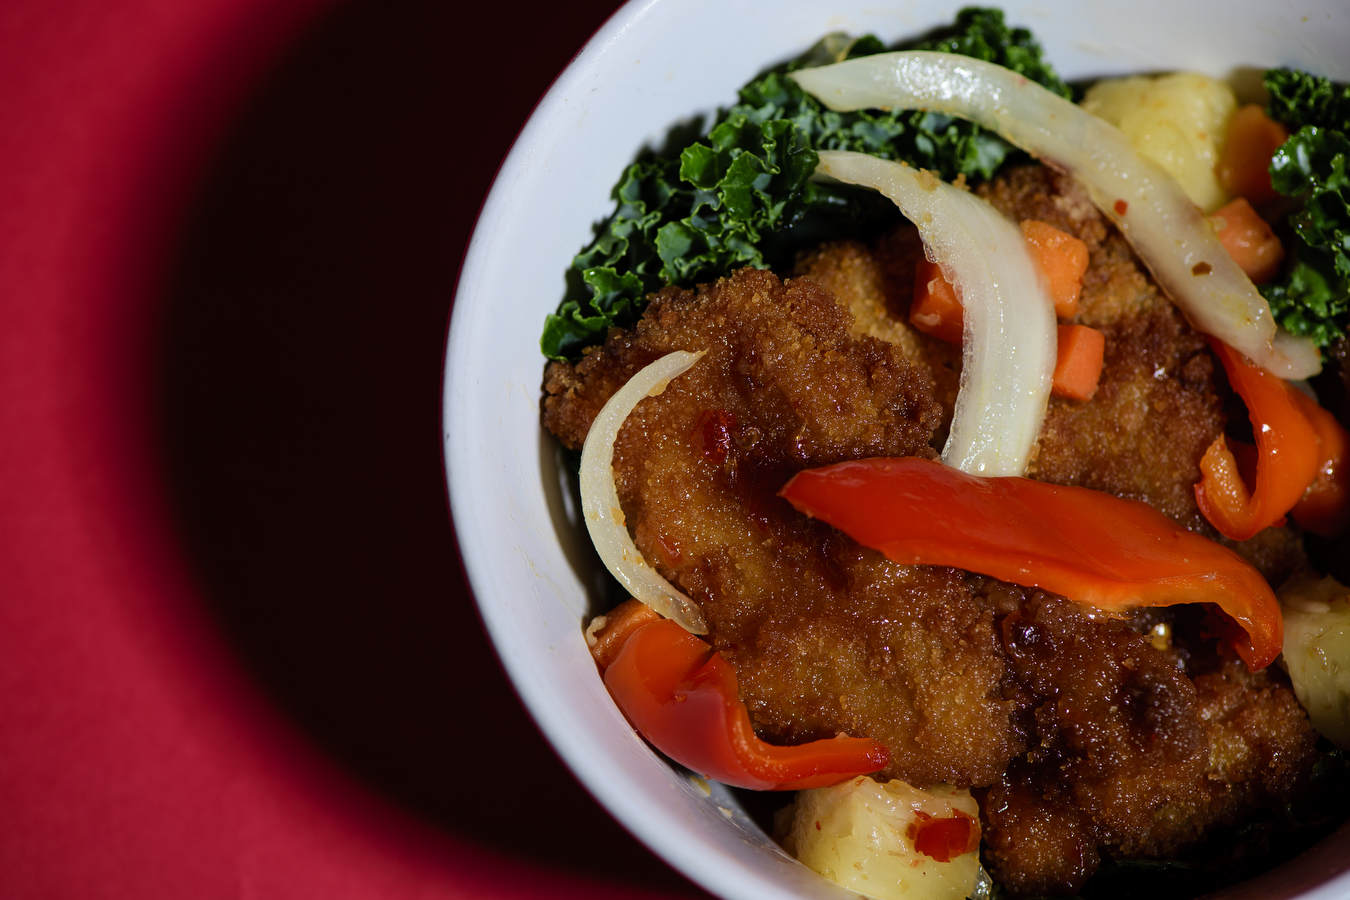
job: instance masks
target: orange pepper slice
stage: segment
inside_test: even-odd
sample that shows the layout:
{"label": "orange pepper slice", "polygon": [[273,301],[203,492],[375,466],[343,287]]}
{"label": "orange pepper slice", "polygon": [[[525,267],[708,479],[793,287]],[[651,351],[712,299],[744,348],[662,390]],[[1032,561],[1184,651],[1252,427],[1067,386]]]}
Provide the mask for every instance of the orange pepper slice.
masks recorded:
{"label": "orange pepper slice", "polygon": [[900,563],[952,566],[1029,587],[1042,588],[1105,611],[1122,613],[1132,608],[1202,602],[1213,603],[1242,627],[1233,644],[1240,657],[1253,669],[1267,666],[1282,650],[1283,625],[1276,597],[1261,575],[1233,551],[1185,529],[1146,504],[1087,489],[1052,485],[1017,477],[983,478],[919,458],[879,458],[842,463],[796,474],[779,493],[800,511],[824,521]]}
{"label": "orange pepper slice", "polygon": [[1318,435],[1320,446],[1317,474],[1304,496],[1289,513],[1302,528],[1328,538],[1340,532],[1350,523],[1350,479],[1346,478],[1345,465],[1350,449],[1350,437],[1332,413],[1299,391],[1296,399]]}
{"label": "orange pepper slice", "polygon": [[662,620],[645,625],[633,632],[603,676],[607,689],[627,719],[651,744],[674,761],[702,775],[730,785],[759,790],[792,790],[835,785],[852,777],[883,769],[890,762],[887,747],[873,739],[842,736],[794,746],[773,746],[759,739],[753,730],[746,705],[739,699],[736,675],[720,653],[673,621]]}
{"label": "orange pepper slice", "polygon": [[1238,466],[1222,434],[1209,446],[1200,463],[1202,479],[1194,488],[1200,511],[1218,531],[1233,540],[1247,540],[1268,526],[1283,524],[1285,515],[1298,503],[1318,473],[1320,441],[1300,402],[1303,397],[1297,389],[1253,363],[1220,341],[1210,339],[1211,347],[1227,373],[1230,383],[1247,405],[1258,451],[1255,486],[1250,492],[1238,473]]}

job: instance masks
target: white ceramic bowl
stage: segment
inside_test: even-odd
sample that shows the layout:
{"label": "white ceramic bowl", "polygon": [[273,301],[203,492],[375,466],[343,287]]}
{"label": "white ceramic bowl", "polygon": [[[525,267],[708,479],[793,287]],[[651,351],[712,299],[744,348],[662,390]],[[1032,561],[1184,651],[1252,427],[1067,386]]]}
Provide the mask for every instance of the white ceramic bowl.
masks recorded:
{"label": "white ceramic bowl", "polygon": [[[766,66],[797,56],[826,32],[874,33],[889,43],[952,20],[959,2],[853,0],[633,0],[605,24],[552,87],[527,124],[498,175],[471,242],[456,296],[449,339],[444,400],[444,439],[453,515],[468,576],[499,654],[520,695],[555,748],[601,803],[653,850],[710,892],[737,900],[851,896],[788,858],[745,816],[730,793],[715,786],[711,797],[660,760],[632,731],[610,700],[585,647],[582,634],[589,579],[550,437],[543,433],[538,409],[543,361],[537,342],[544,317],[560,301],[570,260],[592,236],[592,225],[611,212],[610,188],[642,145],[657,143],[672,124],[735,102],[735,90]],[[1032,27],[1058,71],[1067,79],[1182,68],[1228,77],[1238,67],[1292,65],[1350,81],[1350,13],[1344,0],[1114,0],[1038,0],[1005,6],[1010,23]],[[1350,832],[1343,831],[1281,871],[1236,889],[1242,897],[1350,897]]]}

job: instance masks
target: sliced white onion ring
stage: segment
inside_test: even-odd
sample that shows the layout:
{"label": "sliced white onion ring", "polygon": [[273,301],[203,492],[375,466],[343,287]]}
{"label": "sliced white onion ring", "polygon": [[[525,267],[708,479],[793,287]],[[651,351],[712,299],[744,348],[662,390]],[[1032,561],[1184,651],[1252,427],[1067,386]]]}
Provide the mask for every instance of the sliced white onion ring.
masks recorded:
{"label": "sliced white onion ring", "polygon": [[1053,302],[1019,228],[979,197],[943,182],[931,173],[861,153],[821,151],[817,172],[844,182],[874,188],[893,200],[904,215],[918,227],[926,252],[957,291],[964,307],[963,366],[953,420],[943,455],[944,462],[969,473],[987,476],[1022,475],[1045,414],[1056,360],[1057,332]]}
{"label": "sliced white onion ring", "polygon": [[1321,370],[1320,355],[1311,341],[1283,333],[1280,338],[1268,304],[1221,245],[1213,229],[1175,181],[1157,165],[1139,156],[1119,130],[1026,78],[994,64],[952,54],[914,51],[873,55],[823,67],[800,70],[790,76],[832,110],[919,108],[972,120],[1084,183],[1094,204],[1119,227],[1159,283],[1196,328],[1229,344],[1269,371],[1284,378],[1306,378]]}
{"label": "sliced white onion ring", "polygon": [[612,466],[615,440],[626,418],[642,399],[662,393],[671,379],[685,372],[703,356],[704,352],[677,351],[660,358],[637,373],[609,399],[592,423],[583,447],[580,469],[580,485],[583,513],[590,536],[603,563],[633,597],[695,634],[706,634],[708,629],[698,606],[651,567],[637,548],[628,532],[614,482]]}

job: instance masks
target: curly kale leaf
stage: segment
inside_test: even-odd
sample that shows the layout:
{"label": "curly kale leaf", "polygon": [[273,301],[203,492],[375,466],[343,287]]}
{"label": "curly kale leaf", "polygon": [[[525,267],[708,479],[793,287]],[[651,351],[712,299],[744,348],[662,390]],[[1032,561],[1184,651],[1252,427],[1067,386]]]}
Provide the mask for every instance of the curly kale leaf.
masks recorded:
{"label": "curly kale leaf", "polygon": [[[799,59],[765,74],[740,89],[738,103],[722,113],[706,136],[684,146],[676,159],[648,153],[628,168],[613,191],[616,211],[599,229],[595,239],[572,263],[583,282],[546,322],[540,348],[552,359],[575,358],[585,346],[601,341],[608,327],[629,325],[641,312],[648,294],[668,284],[689,285],[714,279],[742,266],[768,267],[790,260],[794,248],[834,237],[862,234],[896,212],[868,191],[810,183],[821,149],[865,152],[936,171],[950,181],[962,176],[973,182],[989,179],[1008,160],[1014,149],[997,136],[963,120],[930,112],[865,110],[845,114],[827,110],[785,75],[792,70],[885,51],[878,38],[829,35]],[[953,27],[907,48],[961,53],[1006,66],[1067,97],[1070,92],[1044,60],[1028,30],[1007,28],[998,9],[962,9]]]}
{"label": "curly kale leaf", "polygon": [[1302,199],[1303,207],[1288,218],[1296,236],[1291,248],[1292,262],[1283,281],[1261,288],[1279,324],[1294,334],[1311,337],[1320,346],[1327,346],[1345,333],[1350,317],[1350,161],[1350,89],[1302,72],[1279,69],[1266,72],[1265,83],[1271,94],[1270,114],[1297,130],[1274,154],[1270,168],[1272,186],[1283,195]]}
{"label": "curly kale leaf", "polygon": [[1304,207],[1289,218],[1300,238],[1310,247],[1327,251],[1332,255],[1336,270],[1342,278],[1350,278],[1350,205],[1347,201],[1350,181],[1346,171],[1350,156],[1350,141],[1343,132],[1307,125],[1300,129],[1274,153],[1270,169],[1272,184],[1276,190],[1289,196],[1306,196]]}
{"label": "curly kale leaf", "polygon": [[1278,283],[1262,286],[1259,291],[1268,301],[1276,321],[1291,334],[1309,337],[1320,347],[1329,346],[1344,333],[1347,320],[1350,316],[1350,294],[1346,280],[1337,274],[1334,260],[1330,255],[1299,242],[1295,247],[1294,260],[1285,278]]}
{"label": "curly kale leaf", "polygon": [[1272,118],[1294,129],[1309,125],[1350,132],[1350,86],[1337,85],[1329,79],[1285,68],[1267,70],[1264,77],[1264,84],[1270,95],[1268,112]]}

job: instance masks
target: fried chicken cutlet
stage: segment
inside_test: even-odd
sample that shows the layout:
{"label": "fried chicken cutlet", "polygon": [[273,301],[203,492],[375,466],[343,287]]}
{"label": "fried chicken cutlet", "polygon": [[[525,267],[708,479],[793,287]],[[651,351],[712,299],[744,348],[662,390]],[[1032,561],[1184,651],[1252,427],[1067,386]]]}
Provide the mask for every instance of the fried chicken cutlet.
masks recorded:
{"label": "fried chicken cutlet", "polygon": [[[614,466],[621,504],[643,555],[699,603],[710,624],[710,638],[734,668],[757,731],[769,741],[798,742],[843,732],[877,738],[892,751],[888,776],[924,786],[938,781],[981,789],[988,863],[999,881],[1018,894],[1075,891],[1099,864],[1101,853],[1158,857],[1202,840],[1208,829],[1287,799],[1315,761],[1315,733],[1280,675],[1257,673],[1188,639],[1170,611],[1151,611],[1135,623],[1103,618],[1064,599],[946,568],[901,566],[794,512],[775,492],[802,468],[876,455],[934,455],[934,436],[950,414],[951,352],[908,328],[903,316],[919,247],[903,228],[875,244],[834,243],[802,258],[795,281],[748,269],[694,292],[671,287],[657,294],[635,329],[617,330],[576,364],[552,363],[546,372],[544,421],[566,446],[580,447],[592,419],[611,394],[640,368],[673,349],[708,350],[704,359],[659,396],[641,402],[618,436]],[[1222,389],[1202,341],[1157,293],[1117,235],[1050,173],[1032,168],[999,180],[991,190],[1006,212],[1043,219],[1094,241],[1082,317],[1108,335],[1108,371],[1093,402],[1053,405],[1042,435],[1034,475],[1142,499],[1189,525],[1199,455],[1223,426]],[[1078,430],[1105,424],[1114,429],[1109,440],[1083,439]],[[1158,625],[1176,630],[1177,642],[1158,642]]]}

